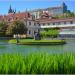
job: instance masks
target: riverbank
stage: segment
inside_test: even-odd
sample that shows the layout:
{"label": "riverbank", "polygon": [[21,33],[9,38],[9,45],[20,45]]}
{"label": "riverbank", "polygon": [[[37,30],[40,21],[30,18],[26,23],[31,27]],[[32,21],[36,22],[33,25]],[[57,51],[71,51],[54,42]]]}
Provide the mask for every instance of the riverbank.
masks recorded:
{"label": "riverbank", "polygon": [[[65,44],[66,43],[65,40],[54,39],[50,40],[40,40],[28,39],[20,39],[18,44],[23,45],[52,45]],[[16,39],[11,39],[13,40],[9,40],[9,43],[13,43],[16,44],[17,43]]]}
{"label": "riverbank", "polygon": [[75,74],[75,55],[73,54],[65,54],[57,55],[53,54],[55,55],[51,55],[44,53],[46,54],[42,54],[38,53],[40,54],[32,54],[25,56],[24,56],[20,54],[8,54],[0,55],[0,74]]}

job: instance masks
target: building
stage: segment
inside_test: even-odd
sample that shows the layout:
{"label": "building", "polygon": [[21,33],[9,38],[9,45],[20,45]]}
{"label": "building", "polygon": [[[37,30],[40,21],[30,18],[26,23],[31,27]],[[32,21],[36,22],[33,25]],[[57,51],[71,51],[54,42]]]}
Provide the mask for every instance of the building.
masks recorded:
{"label": "building", "polygon": [[40,27],[40,31],[43,31],[45,27],[46,28],[51,28],[49,29],[54,28],[59,28],[60,33],[59,34],[60,37],[65,38],[66,37],[67,38],[71,37],[70,38],[74,37],[75,39],[75,18],[66,18],[64,19],[42,19],[39,21]]}
{"label": "building", "polygon": [[41,14],[45,12],[46,12],[53,15],[60,15],[68,11],[67,6],[64,2],[59,6],[55,7],[51,7],[43,9],[37,9],[29,11],[32,15],[34,15],[36,19],[39,18],[40,18]]}

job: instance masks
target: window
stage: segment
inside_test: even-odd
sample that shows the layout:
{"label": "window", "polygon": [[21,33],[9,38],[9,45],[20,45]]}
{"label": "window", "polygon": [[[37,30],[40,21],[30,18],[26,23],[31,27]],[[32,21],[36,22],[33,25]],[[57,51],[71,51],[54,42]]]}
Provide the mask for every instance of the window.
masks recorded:
{"label": "window", "polygon": [[37,31],[34,31],[34,35],[36,32]]}
{"label": "window", "polygon": [[47,24],[50,25],[50,23]]}
{"label": "window", "polygon": [[38,24],[39,26],[41,25],[39,24]]}
{"label": "window", "polygon": [[40,23],[38,23],[36,24],[40,26]]}
{"label": "window", "polygon": [[31,25],[31,22],[29,22],[29,25]]}
{"label": "window", "polygon": [[66,24],[66,22],[63,23]]}
{"label": "window", "polygon": [[37,23],[34,23],[34,27],[36,24]]}
{"label": "window", "polygon": [[73,21],[70,21],[70,24],[73,24]]}
{"label": "window", "polygon": [[45,24],[46,23],[43,23],[43,27]]}
{"label": "window", "polygon": [[40,32],[40,29],[38,29],[38,32]]}
{"label": "window", "polygon": [[31,31],[29,29],[29,34],[31,34]]}
{"label": "window", "polygon": [[52,24],[55,25],[55,23]]}
{"label": "window", "polygon": [[58,25],[60,25],[60,22],[58,22]]}

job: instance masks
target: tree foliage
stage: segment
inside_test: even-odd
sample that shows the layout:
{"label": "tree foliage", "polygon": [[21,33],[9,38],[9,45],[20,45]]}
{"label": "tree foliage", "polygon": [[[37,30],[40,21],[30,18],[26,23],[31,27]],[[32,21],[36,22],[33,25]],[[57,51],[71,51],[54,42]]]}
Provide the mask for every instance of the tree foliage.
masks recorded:
{"label": "tree foliage", "polygon": [[5,36],[5,32],[7,27],[6,23],[1,21],[0,24],[0,36],[3,36],[1,37]]}
{"label": "tree foliage", "polygon": [[6,26],[6,24],[4,22],[0,22],[0,31],[4,31]]}
{"label": "tree foliage", "polygon": [[10,35],[17,34],[26,34],[27,33],[27,29],[25,25],[22,21],[16,20],[18,21],[15,21],[8,26],[7,31],[6,33]]}
{"label": "tree foliage", "polygon": [[73,12],[67,11],[67,12],[61,15],[58,15],[54,16],[56,19],[67,18],[75,17],[75,13]]}
{"label": "tree foliage", "polygon": [[58,33],[59,35],[59,30],[57,29],[48,29],[50,30],[45,30],[40,32],[42,38],[43,36],[43,38],[46,37],[51,37],[52,38],[57,37]]}

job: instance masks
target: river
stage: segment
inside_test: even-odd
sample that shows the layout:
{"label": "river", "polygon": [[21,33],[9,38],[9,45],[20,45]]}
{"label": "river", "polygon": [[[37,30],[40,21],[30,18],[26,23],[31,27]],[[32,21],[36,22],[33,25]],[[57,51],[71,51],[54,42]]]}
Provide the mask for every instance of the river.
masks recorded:
{"label": "river", "polygon": [[75,53],[75,40],[66,40],[67,44],[61,45],[49,45],[47,46],[43,45],[45,46],[35,45],[21,45],[11,44],[4,42],[0,42],[0,54],[4,54],[9,53],[13,54],[14,53],[20,53],[24,54],[33,53],[45,53],[56,54],[69,53]]}

